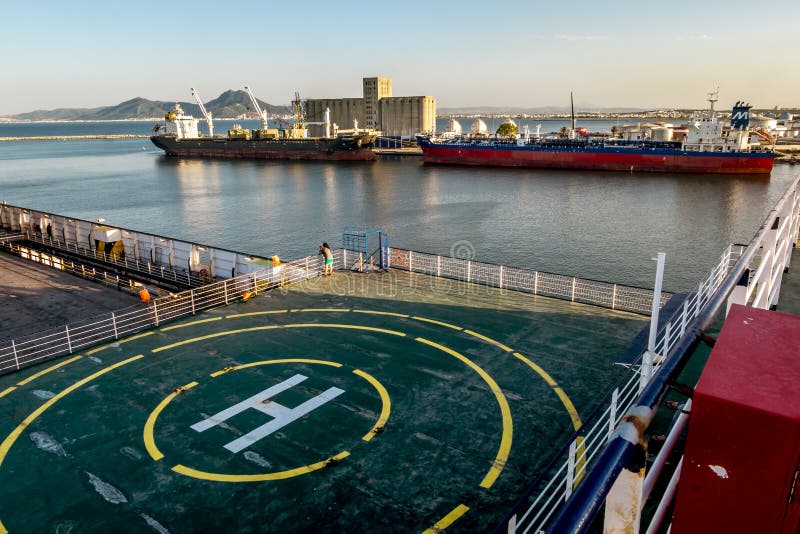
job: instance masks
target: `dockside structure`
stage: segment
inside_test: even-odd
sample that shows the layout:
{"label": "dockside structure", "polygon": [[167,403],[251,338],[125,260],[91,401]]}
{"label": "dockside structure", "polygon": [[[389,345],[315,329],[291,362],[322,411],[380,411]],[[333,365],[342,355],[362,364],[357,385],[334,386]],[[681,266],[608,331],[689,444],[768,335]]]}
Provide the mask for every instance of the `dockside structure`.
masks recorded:
{"label": "dockside structure", "polygon": [[[435,97],[429,96],[392,96],[392,79],[384,77],[363,78],[363,94],[362,98],[310,99],[305,101],[306,115],[309,121],[318,121],[317,117],[322,117],[326,108],[330,110],[331,121],[341,129],[353,128],[354,119],[358,121],[359,127],[378,129],[386,136],[412,138],[418,134],[435,131],[436,107]],[[321,126],[310,126],[311,135],[321,135]]]}

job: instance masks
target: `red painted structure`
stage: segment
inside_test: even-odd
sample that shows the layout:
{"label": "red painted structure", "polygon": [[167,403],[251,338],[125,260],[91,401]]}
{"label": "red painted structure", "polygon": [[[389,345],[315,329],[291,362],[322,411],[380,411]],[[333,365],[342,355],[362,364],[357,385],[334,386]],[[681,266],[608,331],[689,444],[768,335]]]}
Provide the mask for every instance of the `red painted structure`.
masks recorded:
{"label": "red painted structure", "polygon": [[686,447],[671,530],[672,534],[721,532],[732,533],[800,533],[800,492],[798,476],[800,449],[800,317],[781,313],[733,305],[694,393]]}

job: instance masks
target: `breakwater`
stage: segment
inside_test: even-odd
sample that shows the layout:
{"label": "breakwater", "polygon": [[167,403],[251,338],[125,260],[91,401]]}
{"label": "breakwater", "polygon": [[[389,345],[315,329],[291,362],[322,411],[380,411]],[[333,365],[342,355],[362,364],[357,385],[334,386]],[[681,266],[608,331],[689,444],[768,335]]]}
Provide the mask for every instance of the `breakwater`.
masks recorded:
{"label": "breakwater", "polygon": [[104,134],[102,135],[81,135],[59,136],[36,136],[14,137],[0,137],[0,141],[42,141],[65,140],[103,139],[121,139],[144,138],[149,138],[149,135],[131,134]]}

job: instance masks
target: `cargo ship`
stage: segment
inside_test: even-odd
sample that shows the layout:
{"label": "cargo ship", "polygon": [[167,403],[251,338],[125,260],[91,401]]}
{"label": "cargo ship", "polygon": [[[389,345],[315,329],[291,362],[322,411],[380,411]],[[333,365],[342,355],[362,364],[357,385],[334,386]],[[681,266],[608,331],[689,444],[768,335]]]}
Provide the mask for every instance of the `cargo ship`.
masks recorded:
{"label": "cargo ship", "polygon": [[716,92],[709,95],[710,109],[708,113],[691,120],[681,140],[673,140],[670,129],[664,139],[632,138],[591,138],[584,129],[575,129],[574,111],[571,130],[561,137],[547,137],[527,132],[505,136],[485,133],[485,128],[472,128],[470,134],[462,135],[457,130],[437,135],[423,135],[417,137],[426,164],[442,164],[592,170],[691,173],[754,174],[769,174],[773,168],[774,154],[772,148],[761,144],[774,142],[766,133],[749,127],[750,106],[739,101],[733,108],[730,123],[721,119],[714,110]]}
{"label": "cargo ship", "polygon": [[[201,120],[185,114],[179,104],[165,115],[164,124],[156,124],[150,140],[169,156],[282,160],[372,161],[377,159],[373,150],[377,132],[367,129],[359,129],[356,122],[351,130],[339,130],[336,125],[331,125],[327,110],[324,122],[306,122],[302,109],[302,104],[297,93],[294,102],[294,121],[278,120],[284,128],[269,128],[267,113],[262,110],[250,89],[245,88],[262,122],[262,129],[244,129],[235,124],[225,135],[214,135],[212,115],[206,109],[196,91],[192,88],[192,93],[200,107],[208,127],[208,135],[200,134],[198,124]],[[325,135],[321,137],[309,137],[308,126],[313,124],[323,125]]]}

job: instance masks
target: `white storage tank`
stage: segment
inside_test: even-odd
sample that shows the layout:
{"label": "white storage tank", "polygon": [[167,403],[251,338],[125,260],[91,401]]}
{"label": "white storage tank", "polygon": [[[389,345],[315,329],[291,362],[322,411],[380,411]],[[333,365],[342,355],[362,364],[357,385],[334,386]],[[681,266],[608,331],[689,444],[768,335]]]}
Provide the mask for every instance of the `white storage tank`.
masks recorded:
{"label": "white storage tank", "polygon": [[485,122],[478,118],[476,118],[473,122],[470,129],[470,133],[474,135],[475,134],[486,134],[488,130]]}
{"label": "white storage tank", "polygon": [[673,132],[672,128],[667,127],[663,126],[658,126],[651,129],[651,139],[655,141],[671,141],[673,137]]}

